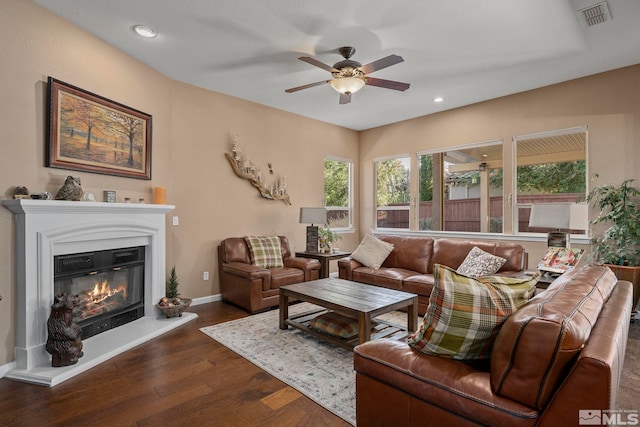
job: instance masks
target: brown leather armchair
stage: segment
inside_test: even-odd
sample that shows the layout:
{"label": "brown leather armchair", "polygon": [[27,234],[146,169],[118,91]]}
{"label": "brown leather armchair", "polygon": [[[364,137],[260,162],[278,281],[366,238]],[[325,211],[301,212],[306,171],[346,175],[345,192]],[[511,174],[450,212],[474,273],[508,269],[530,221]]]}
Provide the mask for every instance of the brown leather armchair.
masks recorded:
{"label": "brown leather armchair", "polygon": [[280,239],[284,268],[265,268],[251,264],[251,260],[249,248],[243,237],[234,237],[223,240],[218,247],[218,267],[222,300],[237,305],[251,313],[262,311],[279,305],[279,286],[319,279],[320,265],[318,260],[295,257],[291,255],[288,240],[285,236],[279,236]]}

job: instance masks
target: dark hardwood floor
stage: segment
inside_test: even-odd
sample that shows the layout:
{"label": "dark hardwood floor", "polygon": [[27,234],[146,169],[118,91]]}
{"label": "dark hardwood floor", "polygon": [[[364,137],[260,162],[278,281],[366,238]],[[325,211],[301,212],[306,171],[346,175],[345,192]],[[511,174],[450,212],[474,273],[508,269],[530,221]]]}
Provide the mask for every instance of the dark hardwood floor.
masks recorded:
{"label": "dark hardwood floor", "polygon": [[124,353],[63,383],[51,388],[23,383],[7,379],[0,379],[0,425],[5,426],[262,426],[350,426],[344,421],[199,331],[201,327],[223,322],[246,316],[244,311],[220,302],[193,306],[190,310],[199,316],[196,320]]}
{"label": "dark hardwood floor", "polygon": [[[139,346],[52,388],[28,384],[0,378],[0,426],[224,426],[350,426],[344,421],[199,331],[201,327],[248,316],[244,311],[220,302],[191,307],[200,317],[177,329]],[[618,408],[637,409],[640,377],[640,321],[636,320],[631,326],[623,376],[618,397]]]}

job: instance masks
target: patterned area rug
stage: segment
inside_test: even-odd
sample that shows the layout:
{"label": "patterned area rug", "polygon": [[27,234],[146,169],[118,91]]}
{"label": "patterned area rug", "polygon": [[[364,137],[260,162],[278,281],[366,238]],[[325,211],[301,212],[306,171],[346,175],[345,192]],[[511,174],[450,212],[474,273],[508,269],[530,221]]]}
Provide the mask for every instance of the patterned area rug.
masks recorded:
{"label": "patterned area rug", "polygon": [[[279,318],[278,309],[217,325],[200,328],[201,331],[269,373],[297,390],[350,424],[355,425],[355,373],[353,369],[353,353],[324,342],[295,328],[280,330],[278,326]],[[290,315],[307,311],[318,307],[309,303],[294,304],[289,308]],[[406,326],[406,313],[391,313],[382,317],[386,320]]]}

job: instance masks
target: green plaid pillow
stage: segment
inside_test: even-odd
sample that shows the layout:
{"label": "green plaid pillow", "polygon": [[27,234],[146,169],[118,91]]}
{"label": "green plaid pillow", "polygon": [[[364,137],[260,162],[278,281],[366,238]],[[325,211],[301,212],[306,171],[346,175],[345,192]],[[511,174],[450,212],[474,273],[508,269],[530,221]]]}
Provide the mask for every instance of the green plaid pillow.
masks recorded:
{"label": "green plaid pillow", "polygon": [[434,285],[423,321],[417,331],[408,338],[409,345],[424,353],[443,355],[460,360],[489,359],[491,348],[502,324],[513,313],[527,302],[534,292],[540,273],[522,278],[499,276],[487,276],[474,279],[459,274],[454,270],[444,265],[434,264]]}
{"label": "green plaid pillow", "polygon": [[329,311],[318,316],[311,320],[310,326],[329,334],[345,338],[353,337],[359,333],[359,327],[358,320],[332,311]]}
{"label": "green plaid pillow", "polygon": [[255,236],[246,236],[245,239],[249,248],[252,264],[258,266],[265,268],[283,268],[283,263],[280,238],[277,236],[269,236],[265,237]]}

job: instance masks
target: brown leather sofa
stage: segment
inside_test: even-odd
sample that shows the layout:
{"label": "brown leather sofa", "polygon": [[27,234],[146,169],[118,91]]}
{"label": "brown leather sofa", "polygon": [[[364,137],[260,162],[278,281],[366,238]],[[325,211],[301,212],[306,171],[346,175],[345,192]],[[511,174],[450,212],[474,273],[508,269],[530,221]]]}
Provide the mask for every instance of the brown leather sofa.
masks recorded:
{"label": "brown leather sofa", "polygon": [[319,279],[320,265],[318,260],[295,257],[291,255],[288,240],[285,236],[279,236],[280,239],[284,268],[264,268],[252,264],[248,245],[243,237],[234,237],[223,240],[218,247],[218,267],[222,300],[240,306],[252,314],[279,305],[279,286]]}
{"label": "brown leather sofa", "polygon": [[629,331],[632,294],[631,283],[618,280],[606,266],[588,266],[564,274],[507,319],[500,330],[487,363],[466,363],[449,358],[420,353],[403,342],[392,340],[375,340],[355,347],[354,362],[356,373],[356,412],[358,426],[479,426],[579,426],[580,411],[615,409],[616,400]]}
{"label": "brown leather sofa", "polygon": [[460,266],[471,249],[476,246],[487,252],[508,259],[497,274],[508,275],[518,274],[527,268],[527,254],[522,245],[491,242],[411,236],[381,235],[376,237],[394,245],[394,249],[378,270],[366,267],[349,257],[338,260],[339,277],[343,279],[400,290],[418,295],[418,311],[421,315],[425,313],[433,285],[433,265],[437,263],[456,269]]}

